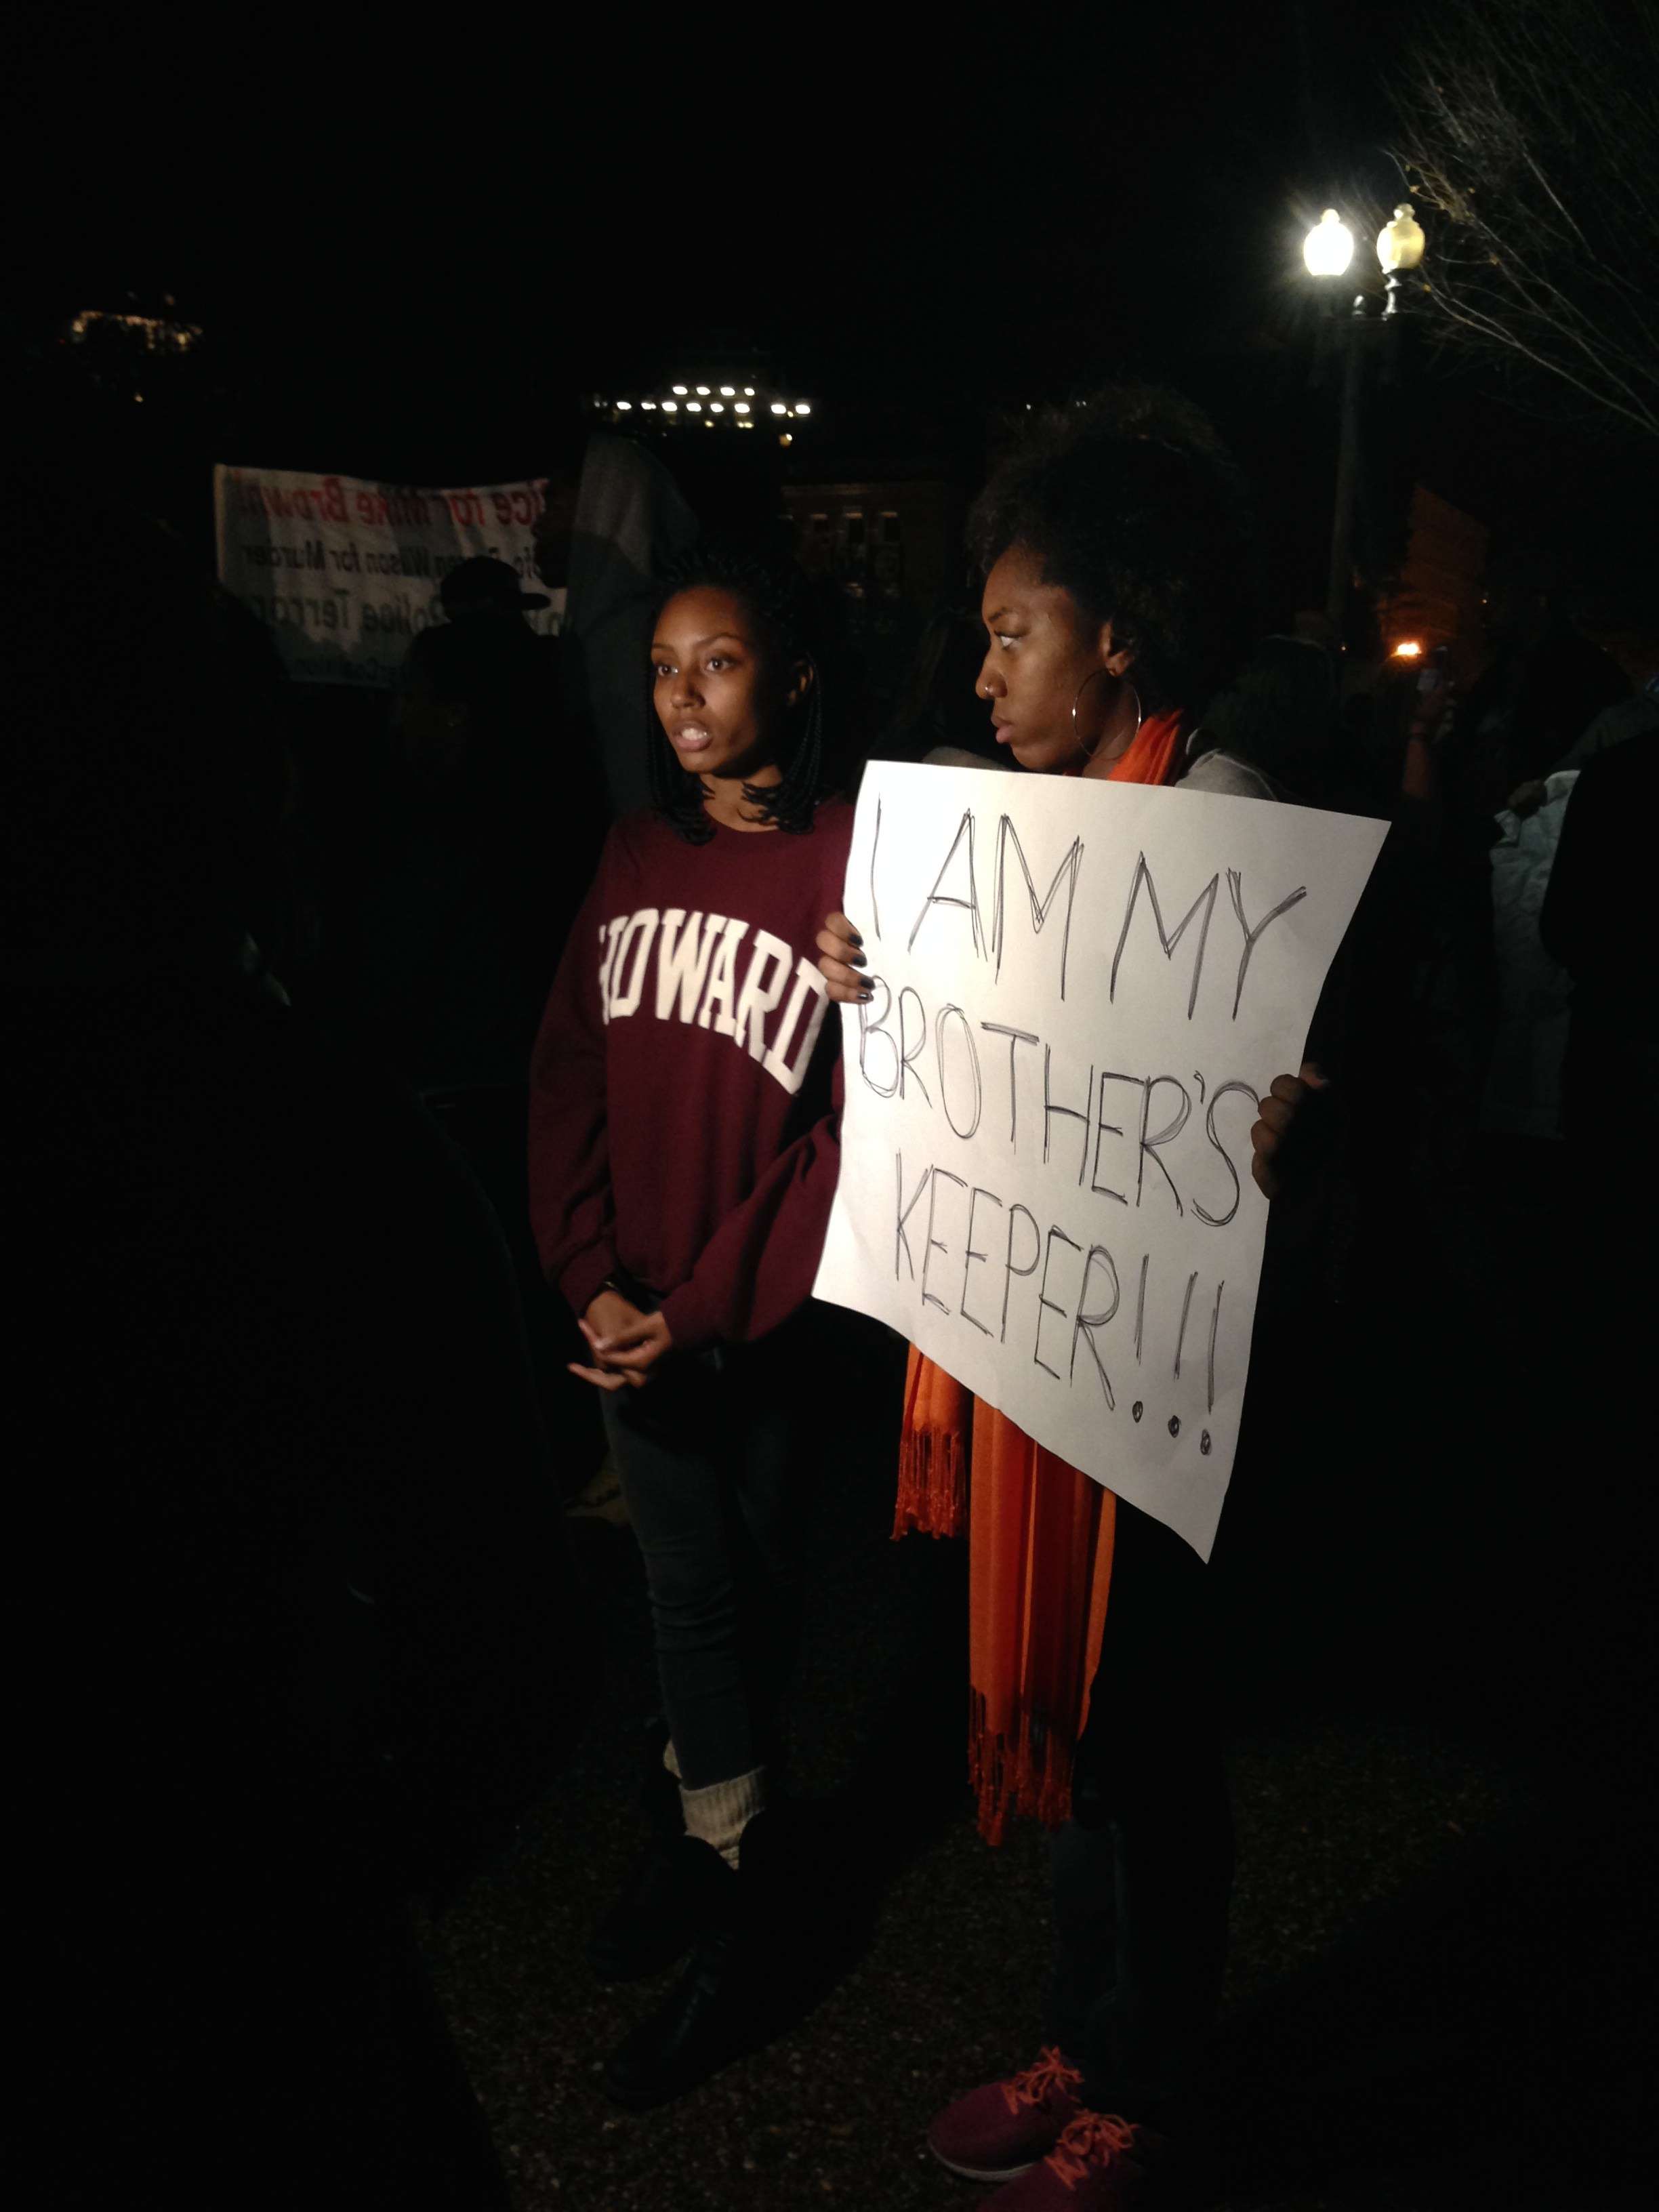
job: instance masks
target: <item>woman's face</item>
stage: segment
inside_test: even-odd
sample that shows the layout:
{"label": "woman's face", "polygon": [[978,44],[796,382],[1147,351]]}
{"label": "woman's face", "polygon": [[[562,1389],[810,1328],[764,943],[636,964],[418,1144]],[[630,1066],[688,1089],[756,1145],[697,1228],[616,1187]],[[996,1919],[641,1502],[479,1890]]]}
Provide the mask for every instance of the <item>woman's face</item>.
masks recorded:
{"label": "woman's face", "polygon": [[751,613],[737,594],[715,586],[701,586],[678,593],[663,609],[651,647],[654,708],[680,767],[702,776],[765,783],[781,779],[775,757],[793,686],[763,641]]}
{"label": "woman's face", "polygon": [[1038,563],[1018,545],[1001,555],[987,578],[981,609],[988,643],[976,687],[990,702],[998,744],[1006,744],[1022,769],[1050,774],[1078,763],[1101,732],[1113,702],[1115,686],[1102,680],[1079,696],[1090,677],[1121,676],[1133,655],[1114,647],[1110,622],[1096,628],[1088,623],[1070,592],[1042,579]]}

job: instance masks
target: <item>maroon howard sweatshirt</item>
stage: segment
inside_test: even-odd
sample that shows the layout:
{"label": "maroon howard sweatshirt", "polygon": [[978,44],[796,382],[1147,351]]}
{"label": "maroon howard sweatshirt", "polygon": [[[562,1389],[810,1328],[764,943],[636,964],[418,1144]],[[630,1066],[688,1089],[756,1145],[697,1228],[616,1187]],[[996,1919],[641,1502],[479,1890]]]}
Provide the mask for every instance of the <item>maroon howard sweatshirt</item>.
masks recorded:
{"label": "maroon howard sweatshirt", "polygon": [[529,1125],[530,1212],[544,1268],[579,1316],[612,1273],[624,1274],[656,1296],[676,1346],[690,1350],[761,1339],[808,1301],[839,1169],[840,1024],[831,1020],[814,944],[824,915],[842,907],[854,811],[844,799],[822,803],[808,835],[714,829],[709,843],[692,846],[653,813],[635,812],[615,823],[558,970],[532,1059]]}

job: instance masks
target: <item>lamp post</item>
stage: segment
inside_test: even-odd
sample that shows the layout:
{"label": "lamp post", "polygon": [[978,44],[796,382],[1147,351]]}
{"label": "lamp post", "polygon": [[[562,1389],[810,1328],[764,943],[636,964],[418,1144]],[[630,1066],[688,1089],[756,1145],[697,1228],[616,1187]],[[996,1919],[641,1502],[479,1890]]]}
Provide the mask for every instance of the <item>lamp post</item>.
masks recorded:
{"label": "lamp post", "polygon": [[1396,205],[1391,222],[1380,231],[1376,242],[1377,258],[1386,277],[1387,297],[1382,314],[1385,320],[1394,318],[1399,308],[1401,274],[1415,269],[1421,263],[1425,244],[1425,234],[1409,204]]}
{"label": "lamp post", "polygon": [[[1351,574],[1352,512],[1358,459],[1358,404],[1365,331],[1372,325],[1364,294],[1358,293],[1346,321],[1340,422],[1326,612],[1339,643],[1342,635]],[[1387,279],[1387,298],[1380,322],[1390,324],[1399,311],[1401,275],[1418,266],[1422,258],[1425,239],[1408,204],[1401,204],[1376,239],[1376,257]],[[1352,259],[1353,234],[1335,210],[1327,209],[1304,240],[1304,265],[1316,280],[1328,282],[1345,276]]]}

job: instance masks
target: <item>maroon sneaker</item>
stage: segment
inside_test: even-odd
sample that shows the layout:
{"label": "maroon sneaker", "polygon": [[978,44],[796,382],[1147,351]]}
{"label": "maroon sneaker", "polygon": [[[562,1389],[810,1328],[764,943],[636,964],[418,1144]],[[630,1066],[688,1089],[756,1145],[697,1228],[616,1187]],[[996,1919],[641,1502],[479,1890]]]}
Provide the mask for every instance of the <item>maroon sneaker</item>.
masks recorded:
{"label": "maroon sneaker", "polygon": [[1081,2087],[1082,2074],[1053,2045],[1045,2047],[1034,2064],[1012,2077],[985,2085],[961,2099],[937,2116],[927,2131],[929,2147],[945,2166],[970,2179],[1000,2182],[1012,2181],[1054,2149],[1079,2106],[1075,2092]]}
{"label": "maroon sneaker", "polygon": [[1080,2109],[1066,2125],[1048,2156],[983,2202],[979,2212],[1127,2212],[1151,2203],[1148,2168],[1164,2147],[1161,2138],[1115,2116]]}

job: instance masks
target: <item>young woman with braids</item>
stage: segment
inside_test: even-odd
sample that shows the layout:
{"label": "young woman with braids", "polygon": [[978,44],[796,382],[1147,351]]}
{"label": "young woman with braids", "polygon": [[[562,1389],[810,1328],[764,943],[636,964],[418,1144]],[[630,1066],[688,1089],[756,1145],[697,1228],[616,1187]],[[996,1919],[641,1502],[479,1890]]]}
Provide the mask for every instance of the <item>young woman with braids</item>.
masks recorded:
{"label": "young woman with braids", "polygon": [[792,565],[716,547],[687,556],[666,584],[651,635],[652,805],[614,826],[553,987],[532,1060],[530,1125],[532,1213],[544,1267],[575,1311],[592,1357],[573,1370],[598,1389],[647,1571],[668,1741],[662,1787],[673,1813],[597,1934],[591,1955],[608,1979],[643,1978],[693,1948],[691,1965],[669,2000],[625,2040],[605,2069],[610,2093],[639,2109],[677,2094],[723,2062],[745,2024],[744,1963],[760,1882],[775,1696],[787,1646],[808,1425],[822,1415],[809,1299],[838,1169],[839,1039],[812,951],[819,917],[840,899],[854,815],[845,799],[824,795],[826,703],[806,583]]}
{"label": "young woman with braids", "polygon": [[[896,1530],[969,1535],[971,1759],[984,1834],[997,1842],[1012,1813],[1030,1811],[1052,1825],[1055,1942],[1044,2048],[1034,2066],[971,2093],[934,2118],[928,2141],[945,2165],[999,2188],[996,2212],[1088,2212],[1159,2201],[1188,2133],[1192,2077],[1219,1996],[1233,1853],[1206,1566],[1170,1530],[1058,1458],[913,1350],[907,1383]],[[1249,640],[1247,538],[1235,474],[1206,424],[1173,394],[1111,392],[1042,418],[980,496],[970,526],[982,569],[986,652],[977,680],[1000,744],[1029,772],[1271,797],[1273,787],[1251,763],[1203,746],[1193,711],[1234,672]],[[1255,1179],[1274,1195],[1280,1146],[1318,1070],[1276,1078],[1253,1133]],[[848,1002],[869,995],[861,939],[848,918],[831,913],[817,940],[831,996]]]}

